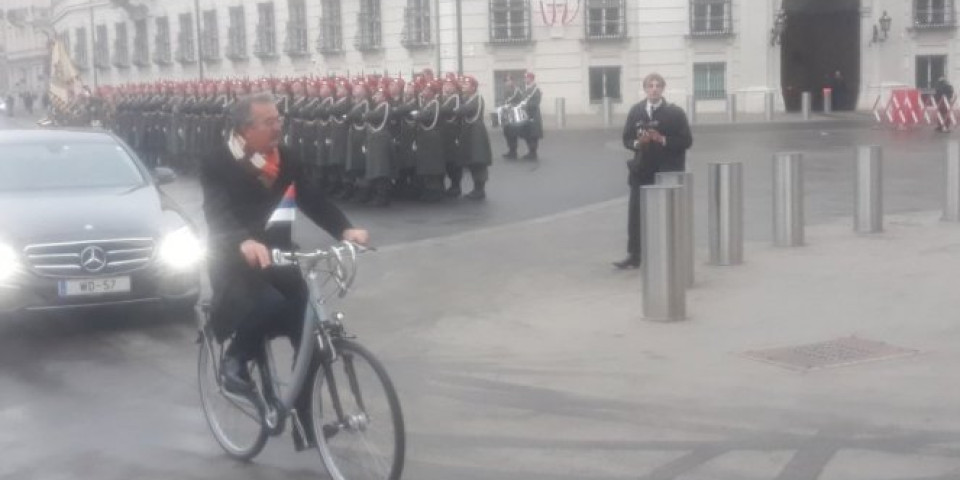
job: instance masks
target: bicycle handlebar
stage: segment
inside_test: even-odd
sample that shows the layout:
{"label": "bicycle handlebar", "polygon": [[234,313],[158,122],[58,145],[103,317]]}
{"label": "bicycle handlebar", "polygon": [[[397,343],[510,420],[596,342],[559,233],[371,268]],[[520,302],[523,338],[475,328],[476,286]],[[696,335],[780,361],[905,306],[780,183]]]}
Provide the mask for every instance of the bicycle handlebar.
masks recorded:
{"label": "bicycle handlebar", "polygon": [[325,249],[321,248],[308,252],[288,251],[277,249],[271,249],[271,260],[275,266],[290,266],[295,265],[303,267],[312,273],[316,271],[318,265],[325,261],[329,267],[328,273],[336,281],[340,297],[344,297],[356,278],[356,259],[358,254],[372,251],[376,251],[376,247],[366,246],[347,241],[341,241],[340,243]]}

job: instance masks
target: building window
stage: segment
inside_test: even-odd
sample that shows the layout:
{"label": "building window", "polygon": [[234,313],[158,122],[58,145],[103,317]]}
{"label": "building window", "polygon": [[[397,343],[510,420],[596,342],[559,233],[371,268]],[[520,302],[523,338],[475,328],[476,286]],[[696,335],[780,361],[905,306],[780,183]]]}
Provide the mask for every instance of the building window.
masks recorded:
{"label": "building window", "polygon": [[94,49],[94,67],[101,70],[110,69],[110,59],[108,37],[108,27],[105,25],[98,25],[96,28],[95,44]]}
{"label": "building window", "polygon": [[490,41],[494,43],[522,43],[531,41],[531,27],[530,4],[528,0],[490,0]]}
{"label": "building window", "polygon": [[80,70],[87,70],[89,67],[89,60],[87,50],[87,35],[86,28],[78,28],[75,30],[76,40],[73,56],[75,66]]}
{"label": "building window", "polygon": [[232,60],[247,60],[247,47],[244,8],[242,5],[229,8],[230,24],[228,31],[228,43],[226,56]]}
{"label": "building window", "polygon": [[699,100],[720,99],[726,98],[725,79],[725,63],[718,62],[716,63],[700,63],[694,64],[694,97]]}
{"label": "building window", "polygon": [[951,28],[956,26],[956,18],[953,0],[914,0],[914,26],[921,29],[932,28]]}
{"label": "building window", "polygon": [[68,31],[63,31],[57,35],[58,39],[68,53],[71,52],[71,39]]}
{"label": "building window", "polygon": [[272,2],[257,3],[258,15],[258,23],[256,29],[256,39],[254,47],[254,54],[261,58],[269,58],[276,57],[277,53],[276,44],[276,38],[274,10],[274,6]]}
{"label": "building window", "polygon": [[357,17],[358,31],[354,46],[361,51],[380,49],[382,45],[381,38],[381,29],[380,0],[360,0],[360,10]]}
{"label": "building window", "polygon": [[402,43],[408,47],[426,46],[431,44],[431,28],[429,4],[429,0],[408,0],[404,12],[404,23]]}
{"label": "building window", "polygon": [[156,30],[154,56],[154,62],[160,65],[168,65],[172,62],[172,58],[170,38],[170,29],[168,16],[156,18]]}
{"label": "building window", "polygon": [[113,65],[118,68],[128,68],[130,65],[129,50],[129,45],[127,33],[126,22],[115,23],[115,33],[114,48]]}
{"label": "building window", "polygon": [[194,41],[194,27],[192,13],[181,13],[178,18],[179,27],[178,38],[178,42],[176,54],[177,61],[183,64],[191,64],[196,62],[196,47]]}
{"label": "building window", "polygon": [[135,20],[134,27],[134,40],[133,63],[139,67],[145,67],[150,65],[148,41],[147,23],[146,19]]}
{"label": "building window", "polygon": [[621,67],[617,66],[603,66],[599,67],[590,67],[589,72],[590,103],[600,103],[604,97],[610,97],[613,101],[618,102],[622,101],[621,88]]}
{"label": "building window", "polygon": [[285,51],[290,57],[301,57],[309,55],[308,42],[308,35],[306,15],[306,5],[304,0],[288,0],[288,16]]}
{"label": "building window", "polygon": [[526,71],[521,69],[522,70],[498,70],[494,71],[494,87],[495,85],[494,97],[497,105],[504,105],[506,98],[513,92],[508,92],[505,85],[507,78],[512,78],[516,87],[522,87]]}
{"label": "building window", "polygon": [[201,40],[201,45],[202,61],[210,63],[214,63],[220,61],[219,31],[217,13],[215,9],[203,11],[203,28]]}
{"label": "building window", "polygon": [[731,0],[691,0],[690,5],[690,31],[692,36],[720,36],[732,34],[731,4]]}
{"label": "building window", "polygon": [[320,31],[317,44],[318,51],[322,53],[338,53],[343,51],[342,38],[340,0],[322,0],[321,4]]}
{"label": "building window", "polygon": [[932,94],[940,77],[945,75],[946,69],[947,55],[925,55],[916,57],[916,86],[923,94]]}
{"label": "building window", "polygon": [[591,40],[606,39],[616,39],[625,37],[626,31],[626,9],[624,0],[588,0],[586,11],[585,28],[586,38]]}

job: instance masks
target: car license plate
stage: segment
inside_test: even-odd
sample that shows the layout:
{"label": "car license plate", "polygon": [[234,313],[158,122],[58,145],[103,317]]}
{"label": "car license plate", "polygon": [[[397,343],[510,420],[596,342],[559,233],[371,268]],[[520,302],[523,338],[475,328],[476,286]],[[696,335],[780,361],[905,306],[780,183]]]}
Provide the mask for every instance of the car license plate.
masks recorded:
{"label": "car license plate", "polygon": [[61,280],[59,283],[59,294],[61,297],[72,296],[95,295],[104,294],[129,292],[131,288],[130,276],[121,276],[119,277],[114,277],[90,279],[81,279]]}

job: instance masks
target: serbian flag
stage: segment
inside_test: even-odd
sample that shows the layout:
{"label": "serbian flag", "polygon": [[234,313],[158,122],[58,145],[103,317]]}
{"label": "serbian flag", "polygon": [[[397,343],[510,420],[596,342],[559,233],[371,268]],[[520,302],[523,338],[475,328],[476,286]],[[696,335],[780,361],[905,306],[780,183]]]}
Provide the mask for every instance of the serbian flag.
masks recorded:
{"label": "serbian flag", "polygon": [[295,219],[295,214],[297,209],[296,200],[295,187],[292,183],[286,190],[280,202],[277,207],[271,215],[267,222],[266,229],[284,226],[289,227]]}

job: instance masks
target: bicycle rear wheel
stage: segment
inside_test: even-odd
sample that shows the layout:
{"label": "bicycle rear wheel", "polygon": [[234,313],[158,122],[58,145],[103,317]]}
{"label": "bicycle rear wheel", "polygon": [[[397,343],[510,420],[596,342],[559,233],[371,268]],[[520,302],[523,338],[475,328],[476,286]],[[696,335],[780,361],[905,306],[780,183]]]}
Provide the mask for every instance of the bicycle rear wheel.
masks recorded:
{"label": "bicycle rear wheel", "polygon": [[202,406],[208,425],[218,443],[229,456],[239,460],[249,460],[259,454],[266,442],[268,434],[266,427],[263,425],[261,408],[248,398],[226,392],[222,387],[219,378],[219,356],[217,352],[211,351],[208,339],[201,335],[198,363],[199,385]]}
{"label": "bicycle rear wheel", "polygon": [[339,355],[335,361],[317,368],[313,384],[312,406],[314,430],[317,434],[317,444],[326,469],[334,480],[398,480],[402,472],[405,453],[405,434],[403,417],[395,389],[382,364],[365,348],[349,340],[337,339],[333,344]]}

